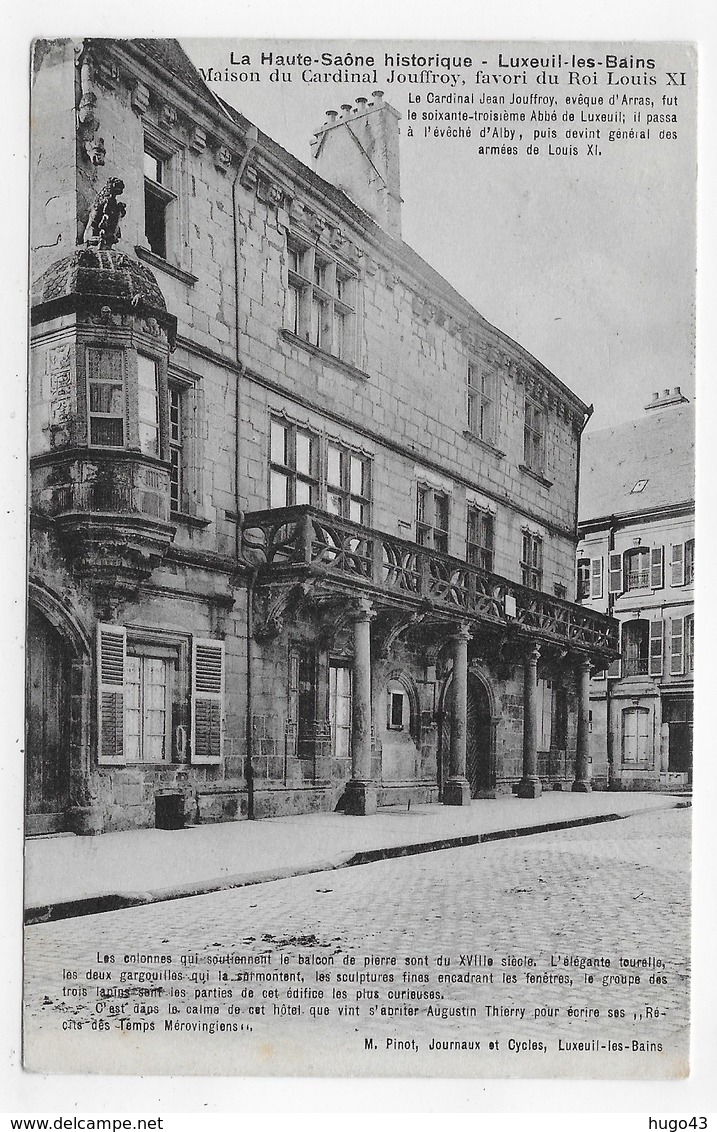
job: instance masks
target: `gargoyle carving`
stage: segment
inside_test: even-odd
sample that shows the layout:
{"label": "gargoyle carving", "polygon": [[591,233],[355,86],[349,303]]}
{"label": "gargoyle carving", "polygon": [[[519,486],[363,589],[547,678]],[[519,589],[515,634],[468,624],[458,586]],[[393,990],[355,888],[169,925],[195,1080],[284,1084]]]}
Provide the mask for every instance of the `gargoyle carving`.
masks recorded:
{"label": "gargoyle carving", "polygon": [[84,243],[105,250],[111,249],[121,238],[120,222],[126,213],[126,205],[117,199],[125,190],[124,182],[119,178],[111,177],[99,192],[91,209],[84,234]]}

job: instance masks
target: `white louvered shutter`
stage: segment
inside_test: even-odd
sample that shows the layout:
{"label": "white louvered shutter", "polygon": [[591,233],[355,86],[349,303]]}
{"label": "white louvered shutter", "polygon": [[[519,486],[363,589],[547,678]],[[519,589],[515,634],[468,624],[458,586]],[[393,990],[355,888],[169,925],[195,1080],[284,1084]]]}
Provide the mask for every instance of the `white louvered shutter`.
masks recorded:
{"label": "white louvered shutter", "polygon": [[610,552],[609,557],[609,593],[614,594],[618,594],[623,592],[623,565],[622,554],[619,552]]}
{"label": "white louvered shutter", "polygon": [[684,671],[684,617],[674,617],[671,623],[671,642],[670,675],[681,675]]}
{"label": "white louvered shutter", "polygon": [[220,762],[222,757],[224,692],[224,641],[194,638],[192,652],[191,763],[207,764]]}
{"label": "white louvered shutter", "polygon": [[126,648],[126,630],[121,626],[99,623],[97,627],[98,719],[98,764],[120,764],[124,762],[124,683]]}
{"label": "white louvered shutter", "polygon": [[655,620],[650,622],[649,657],[649,675],[660,676],[663,672],[663,624],[662,620]]}
{"label": "white louvered shutter", "polygon": [[685,582],[685,576],[684,561],[685,557],[684,550],[684,543],[672,544],[671,551],[671,582],[672,586],[682,586]]}
{"label": "white louvered shutter", "polygon": [[650,561],[650,587],[654,589],[664,588],[664,559],[663,546],[651,548]]}
{"label": "white louvered shutter", "polygon": [[590,594],[591,598],[602,598],[603,594],[603,557],[590,559]]}

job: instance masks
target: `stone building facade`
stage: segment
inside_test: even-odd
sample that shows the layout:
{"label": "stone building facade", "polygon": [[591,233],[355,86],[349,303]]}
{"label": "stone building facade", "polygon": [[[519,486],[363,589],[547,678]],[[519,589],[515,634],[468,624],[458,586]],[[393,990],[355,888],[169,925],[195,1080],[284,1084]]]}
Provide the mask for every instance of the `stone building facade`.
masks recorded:
{"label": "stone building facade", "polygon": [[579,447],[587,406],[537,360],[489,323],[401,240],[397,113],[378,92],[330,114],[315,135],[310,169],[212,94],[174,41],[38,41],[33,60],[31,515],[28,664],[28,829],[97,832],[340,808],[359,815],[391,802],[436,801],[457,804],[511,789],[533,798],[546,786],[590,789],[587,743],[589,666],[603,667],[615,656],[615,623],[573,603]]}
{"label": "stone building facade", "polygon": [[654,394],[642,419],[585,435],[583,446],[577,585],[579,599],[586,607],[608,612],[620,622],[620,657],[605,669],[594,672],[591,687],[591,750],[594,778],[615,788],[691,790],[694,662],[694,575],[695,553],[694,506],[694,408],[677,388]]}

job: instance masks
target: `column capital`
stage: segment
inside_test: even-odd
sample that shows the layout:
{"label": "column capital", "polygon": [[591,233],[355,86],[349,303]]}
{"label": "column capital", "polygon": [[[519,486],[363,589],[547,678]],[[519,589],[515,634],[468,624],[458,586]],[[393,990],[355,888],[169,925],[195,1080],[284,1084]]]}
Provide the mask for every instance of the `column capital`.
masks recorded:
{"label": "column capital", "polygon": [[471,623],[467,621],[464,621],[457,624],[451,634],[451,640],[462,640],[469,641],[473,636]]}
{"label": "column capital", "polygon": [[537,665],[541,654],[541,644],[536,642],[531,642],[528,647],[525,656],[525,663]]}
{"label": "column capital", "polygon": [[590,658],[587,654],[584,654],[579,657],[578,666],[580,670],[589,672],[592,666],[592,662]]}
{"label": "column capital", "polygon": [[375,619],[376,613],[373,603],[369,598],[360,597],[351,604],[349,615],[350,620],[354,622],[370,622]]}

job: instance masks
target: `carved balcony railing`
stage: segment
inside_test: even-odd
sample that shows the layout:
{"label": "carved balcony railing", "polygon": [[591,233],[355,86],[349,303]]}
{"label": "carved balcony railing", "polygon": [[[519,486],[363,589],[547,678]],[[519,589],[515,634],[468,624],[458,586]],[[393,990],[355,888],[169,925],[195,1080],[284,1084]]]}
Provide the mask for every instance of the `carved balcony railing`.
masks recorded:
{"label": "carved balcony railing", "polygon": [[614,619],[485,571],[474,565],[304,505],[249,513],[245,516],[242,541],[245,558],[260,567],[260,576],[267,580],[293,575],[302,567],[409,604],[429,603],[437,612],[477,621],[512,626],[549,641],[617,655],[618,625]]}
{"label": "carved balcony railing", "polygon": [[39,511],[54,517],[92,515],[135,516],[162,523],[170,523],[170,472],[165,467],[136,453],[108,453],[82,453],[70,458],[57,456],[53,461],[45,459],[33,467],[33,500]]}
{"label": "carved balcony railing", "polygon": [[150,575],[166,554],[176,530],[170,521],[170,472],[163,464],[136,452],[121,451],[75,450],[71,453],[53,451],[31,461],[32,513],[50,520],[74,569],[91,583],[111,591],[132,590]]}

